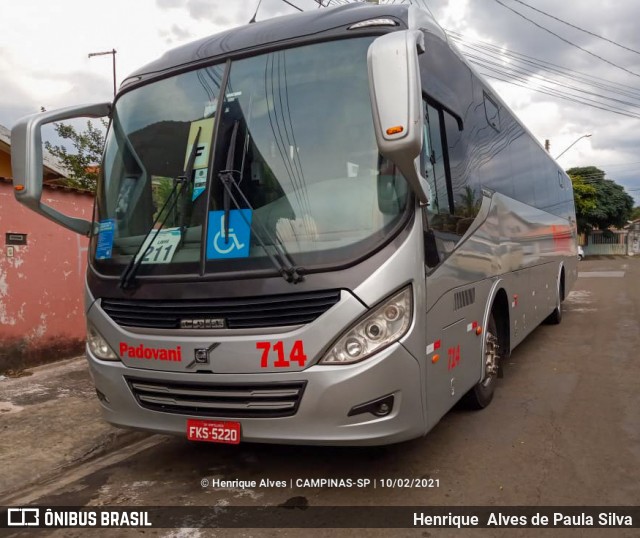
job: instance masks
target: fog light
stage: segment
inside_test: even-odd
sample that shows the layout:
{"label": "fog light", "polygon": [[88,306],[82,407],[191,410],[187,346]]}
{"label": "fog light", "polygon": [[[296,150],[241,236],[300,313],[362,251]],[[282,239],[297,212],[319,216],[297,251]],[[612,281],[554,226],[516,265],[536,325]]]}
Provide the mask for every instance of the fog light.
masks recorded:
{"label": "fog light", "polygon": [[352,416],[366,413],[370,413],[377,417],[383,417],[388,415],[392,412],[394,403],[394,395],[388,395],[365,403],[355,406],[349,411],[348,416]]}

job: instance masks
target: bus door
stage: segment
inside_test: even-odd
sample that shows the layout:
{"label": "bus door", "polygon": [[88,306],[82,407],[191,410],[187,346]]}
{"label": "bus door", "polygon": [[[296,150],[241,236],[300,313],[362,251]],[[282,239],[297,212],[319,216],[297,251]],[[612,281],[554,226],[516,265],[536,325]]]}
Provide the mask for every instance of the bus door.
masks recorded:
{"label": "bus door", "polygon": [[447,263],[447,255],[456,256],[454,250],[458,239],[449,174],[447,170],[448,161],[445,157],[446,145],[446,133],[443,127],[443,110],[424,102],[425,115],[422,166],[430,188],[430,203],[422,210],[427,212],[428,223],[435,235],[441,262],[440,266],[427,271],[427,294],[434,294],[429,302],[433,305],[427,315],[427,344],[426,348],[427,370],[427,415],[430,426],[442,417],[463,394],[480,379],[481,372],[481,336],[477,334],[482,320],[474,318],[474,314],[480,311],[476,302],[476,291],[474,285],[460,286],[462,280],[456,281],[456,263]]}

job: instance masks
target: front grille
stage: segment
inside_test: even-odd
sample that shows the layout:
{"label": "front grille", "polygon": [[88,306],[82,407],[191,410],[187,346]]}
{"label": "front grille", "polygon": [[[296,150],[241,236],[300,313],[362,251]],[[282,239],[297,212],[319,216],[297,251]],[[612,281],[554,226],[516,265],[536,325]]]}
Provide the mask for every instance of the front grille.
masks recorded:
{"label": "front grille", "polygon": [[259,383],[248,384],[244,383],[219,384],[199,383],[185,383],[162,381],[152,381],[131,377],[125,378],[138,403],[144,408],[155,411],[193,416],[231,418],[267,418],[293,416],[297,411],[307,382]]}
{"label": "front grille", "polygon": [[224,319],[226,327],[232,329],[274,327],[310,323],[330,308],[340,300],[340,290],[331,290],[303,293],[257,297],[217,299],[169,300],[146,300],[102,299],[101,304],[103,309],[112,320],[122,326],[168,329],[178,329],[182,319],[197,320]]}

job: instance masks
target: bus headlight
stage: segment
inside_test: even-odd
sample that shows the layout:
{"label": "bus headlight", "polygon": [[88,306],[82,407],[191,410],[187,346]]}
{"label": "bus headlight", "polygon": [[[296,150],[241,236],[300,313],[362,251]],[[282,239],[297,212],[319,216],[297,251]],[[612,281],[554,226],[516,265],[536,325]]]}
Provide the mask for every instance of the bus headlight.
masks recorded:
{"label": "bus headlight", "polygon": [[342,334],[320,361],[319,364],[329,365],[340,364],[350,364],[361,361],[398,340],[406,333],[411,323],[412,311],[412,287],[408,286],[382,303]]}
{"label": "bus headlight", "polygon": [[119,360],[119,358],[106,341],[97,331],[92,325],[88,324],[87,327],[87,343],[90,350],[96,357],[102,360]]}

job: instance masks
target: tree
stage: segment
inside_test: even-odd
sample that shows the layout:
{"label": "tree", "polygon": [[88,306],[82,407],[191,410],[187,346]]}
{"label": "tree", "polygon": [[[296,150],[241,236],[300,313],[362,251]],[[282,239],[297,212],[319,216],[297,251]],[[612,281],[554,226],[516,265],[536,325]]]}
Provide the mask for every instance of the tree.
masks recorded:
{"label": "tree", "polygon": [[566,171],[571,178],[574,189],[574,197],[579,231],[585,231],[595,227],[605,230],[611,226],[620,228],[625,225],[632,215],[634,201],[632,197],[626,193],[623,187],[611,180],[605,179],[605,172],[593,166],[572,168]]}
{"label": "tree", "polygon": [[596,209],[597,203],[596,195],[597,191],[595,187],[581,176],[571,176],[574,194],[574,198],[578,228],[581,233],[588,230],[589,226],[587,220],[587,215]]}
{"label": "tree", "polygon": [[[46,150],[59,160],[62,165],[68,172],[68,177],[60,183],[74,187],[88,190],[95,192],[97,179],[99,174],[99,167],[105,142],[103,130],[88,120],[86,130],[78,131],[73,125],[62,123],[55,123],[54,128],[60,138],[71,142],[75,152],[71,152],[63,145],[53,145],[46,140],[45,144]],[[101,120],[102,126],[106,129],[107,125],[105,121]]]}
{"label": "tree", "polygon": [[631,215],[630,220],[635,220],[640,219],[640,206],[638,206],[634,208]]}
{"label": "tree", "polygon": [[467,185],[464,189],[464,193],[459,193],[460,205],[456,206],[456,213],[463,217],[475,217],[479,211],[481,203],[481,199],[476,199],[475,193],[472,187]]}

